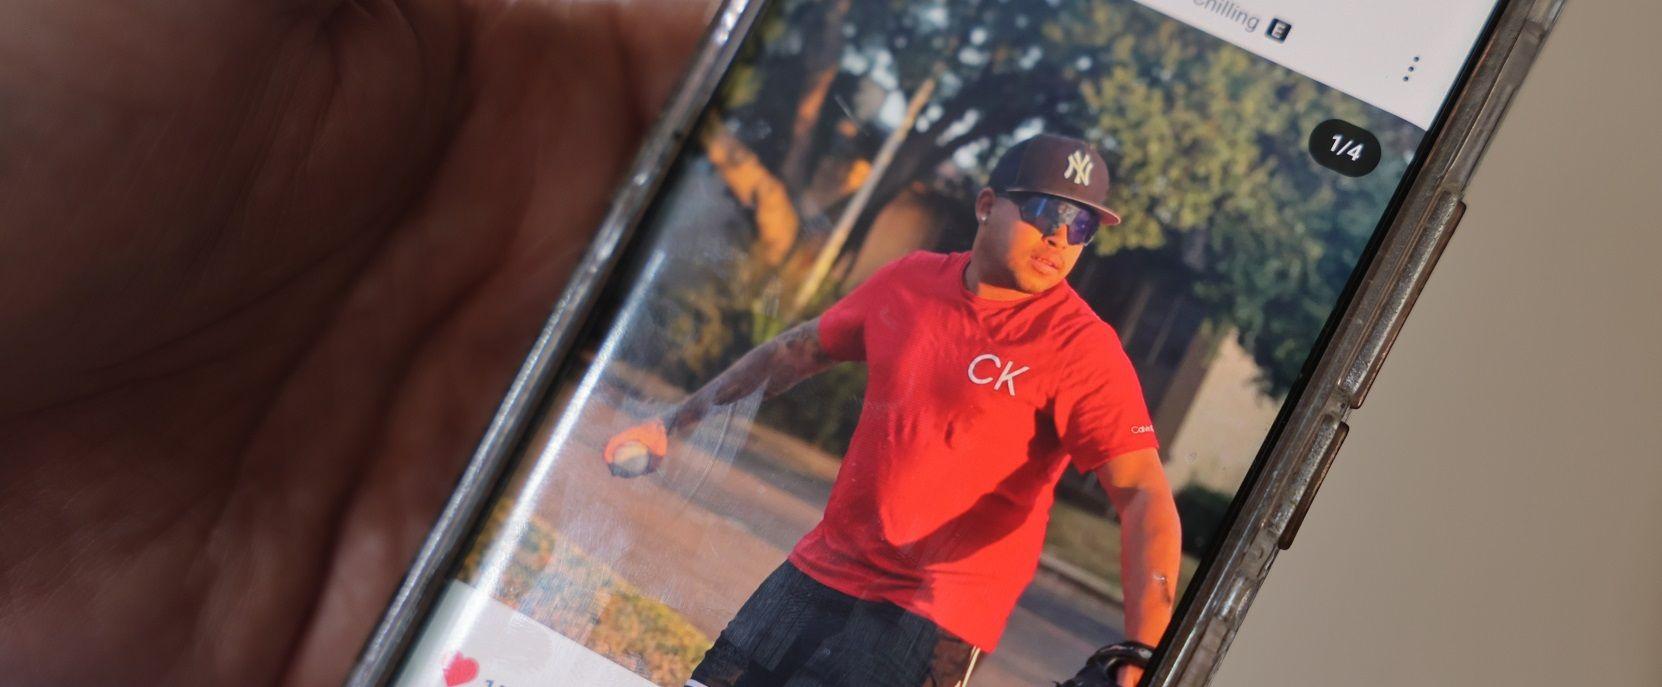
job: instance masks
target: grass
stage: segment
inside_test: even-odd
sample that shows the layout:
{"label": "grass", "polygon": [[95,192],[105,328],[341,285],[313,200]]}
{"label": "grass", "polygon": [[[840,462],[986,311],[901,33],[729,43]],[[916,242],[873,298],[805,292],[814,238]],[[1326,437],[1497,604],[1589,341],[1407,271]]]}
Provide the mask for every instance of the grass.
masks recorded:
{"label": "grass", "polygon": [[[490,591],[496,599],[548,627],[659,685],[679,687],[713,642],[673,609],[651,598],[575,546],[560,540],[554,528],[534,518],[517,542],[512,560],[502,579]],[[512,505],[506,498],[498,503],[478,540],[481,544],[466,557],[457,577],[478,587],[478,568],[485,549],[498,539],[503,518]]]}

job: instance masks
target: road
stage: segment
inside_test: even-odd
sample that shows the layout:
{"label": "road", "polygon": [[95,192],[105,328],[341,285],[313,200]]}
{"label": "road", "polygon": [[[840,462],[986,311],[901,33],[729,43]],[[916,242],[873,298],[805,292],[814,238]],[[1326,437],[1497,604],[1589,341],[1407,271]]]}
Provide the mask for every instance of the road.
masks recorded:
{"label": "road", "polygon": [[[658,598],[713,638],[759,582],[780,563],[798,538],[819,521],[839,461],[791,437],[732,418],[708,417],[690,440],[676,443],[659,473],[636,479],[612,478],[598,454],[610,434],[634,422],[634,413],[617,410],[637,395],[603,387],[585,405],[562,449],[545,454],[551,466],[537,493],[539,516],[570,541],[649,595]],[[977,687],[1035,687],[1069,677],[1097,646],[1121,640],[1121,610],[1041,570],[1014,611],[998,651],[983,660],[972,683]]]}

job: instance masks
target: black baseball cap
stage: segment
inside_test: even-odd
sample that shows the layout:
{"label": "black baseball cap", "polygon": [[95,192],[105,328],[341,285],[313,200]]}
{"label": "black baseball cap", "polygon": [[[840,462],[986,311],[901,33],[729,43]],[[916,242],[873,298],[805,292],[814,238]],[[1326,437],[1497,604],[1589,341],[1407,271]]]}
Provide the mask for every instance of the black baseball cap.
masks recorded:
{"label": "black baseball cap", "polygon": [[988,178],[988,186],[997,193],[1032,193],[1048,195],[1075,202],[1091,209],[1099,214],[1104,225],[1112,226],[1121,223],[1121,217],[1106,205],[1110,184],[1106,163],[1092,145],[1080,139],[1053,134],[1040,134],[1011,145],[997,162]]}

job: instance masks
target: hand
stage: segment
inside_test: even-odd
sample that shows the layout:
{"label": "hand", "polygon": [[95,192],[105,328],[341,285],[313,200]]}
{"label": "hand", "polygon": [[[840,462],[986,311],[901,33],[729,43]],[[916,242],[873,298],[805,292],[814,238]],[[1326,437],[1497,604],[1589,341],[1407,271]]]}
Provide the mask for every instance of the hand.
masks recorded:
{"label": "hand", "polygon": [[0,335],[0,671],[8,684],[338,684],[388,600],[603,211],[609,195],[702,30],[709,0],[203,0],[198,2],[102,3],[13,0],[0,4]]}
{"label": "hand", "polygon": [[1066,682],[1060,683],[1059,687],[1134,687],[1143,674],[1145,666],[1152,656],[1153,647],[1135,641],[1124,641],[1098,649],[1088,658],[1083,668]]}
{"label": "hand", "polygon": [[[609,439],[603,451],[603,458],[614,476],[633,477],[641,476],[655,471],[662,459],[667,453],[667,433],[663,420],[653,419],[624,430]],[[648,454],[647,459],[642,464],[636,465],[627,456],[619,457],[620,447],[631,442],[638,443],[644,446]]]}

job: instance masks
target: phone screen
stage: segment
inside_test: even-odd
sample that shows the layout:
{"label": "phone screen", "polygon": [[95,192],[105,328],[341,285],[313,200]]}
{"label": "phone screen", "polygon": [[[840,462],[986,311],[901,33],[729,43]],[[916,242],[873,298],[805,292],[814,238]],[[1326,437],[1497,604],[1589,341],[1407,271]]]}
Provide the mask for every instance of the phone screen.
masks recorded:
{"label": "phone screen", "polygon": [[1347,0],[776,0],[763,11],[664,182],[517,461],[400,671],[399,684],[670,686],[853,685],[1027,687],[1072,679],[1101,646],[1158,643],[1284,406],[1297,394],[1336,312],[1497,6],[1490,0],[1375,2]]}

